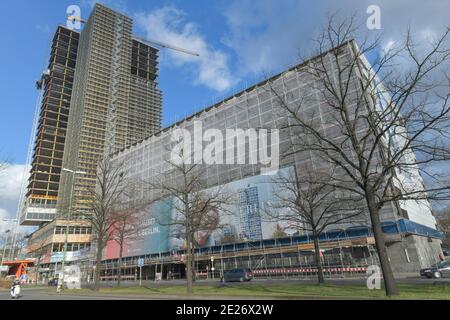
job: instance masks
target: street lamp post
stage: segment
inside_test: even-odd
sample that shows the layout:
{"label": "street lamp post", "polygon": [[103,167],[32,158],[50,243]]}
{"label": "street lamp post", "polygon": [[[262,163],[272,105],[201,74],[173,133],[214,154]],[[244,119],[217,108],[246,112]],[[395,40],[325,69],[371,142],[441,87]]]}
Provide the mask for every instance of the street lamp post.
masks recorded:
{"label": "street lamp post", "polygon": [[[68,223],[66,223],[65,228],[65,237],[63,249],[63,255],[61,265],[61,271],[59,275],[58,280],[57,292],[61,292],[62,286],[63,285],[64,269],[67,251],[68,233],[69,228]],[[70,196],[69,200],[68,217],[67,221],[70,221],[71,217],[72,205],[73,196],[73,192],[75,180],[75,175],[78,174],[86,174],[86,172],[80,171],[76,171],[65,168],[61,170],[72,174],[72,180]]]}
{"label": "street lamp post", "polygon": [[212,280],[214,280],[214,275],[215,277],[214,273],[215,271],[214,262],[214,256],[211,256],[211,266],[212,276]]}

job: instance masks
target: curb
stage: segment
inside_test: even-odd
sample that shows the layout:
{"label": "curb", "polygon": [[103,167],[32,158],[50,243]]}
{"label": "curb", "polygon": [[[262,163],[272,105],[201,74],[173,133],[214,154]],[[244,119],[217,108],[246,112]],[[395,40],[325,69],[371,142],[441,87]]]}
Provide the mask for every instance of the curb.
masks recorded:
{"label": "curb", "polygon": [[140,295],[113,293],[108,294],[106,293],[101,293],[97,295],[93,293],[80,294],[74,293],[60,293],[62,294],[54,293],[46,293],[49,295],[54,296],[63,295],[67,297],[71,296],[75,298],[78,297],[83,297],[83,298],[91,296],[93,297],[108,298],[138,299],[141,300],[157,299],[178,300],[295,300],[303,297],[266,297],[262,296],[260,297],[238,296],[228,296],[194,295],[190,296],[184,295],[151,294],[140,294]]}

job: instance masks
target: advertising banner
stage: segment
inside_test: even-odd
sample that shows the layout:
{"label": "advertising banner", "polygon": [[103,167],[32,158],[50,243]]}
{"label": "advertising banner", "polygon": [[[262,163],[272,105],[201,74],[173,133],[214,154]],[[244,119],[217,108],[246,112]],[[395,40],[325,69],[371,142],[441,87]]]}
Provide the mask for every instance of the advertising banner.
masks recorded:
{"label": "advertising banner", "polygon": [[[75,261],[84,259],[88,257],[90,253],[90,249],[81,249],[83,250],[73,251],[67,251],[65,261]],[[53,252],[50,257],[50,263],[63,262],[64,252]]]}
{"label": "advertising banner", "polygon": [[[224,212],[218,212],[220,225],[224,227],[211,231],[200,231],[195,234],[196,242],[201,246],[208,246],[229,243],[273,238],[273,234],[277,229],[277,222],[265,220],[264,209],[268,202],[273,201],[274,191],[274,185],[271,181],[276,177],[269,175],[258,175],[249,177],[220,186],[221,190],[230,194],[233,200],[225,206]],[[155,203],[145,208],[142,212],[143,221],[145,228],[138,239],[127,241],[123,249],[123,257],[134,256],[179,250],[186,247],[185,235],[181,226],[169,225],[177,216],[175,199],[170,198]],[[108,241],[106,248],[104,258],[109,259],[119,258],[119,245],[113,241]],[[280,174],[289,174],[291,167],[278,170]],[[205,190],[205,192],[217,190],[216,187]]]}
{"label": "advertising banner", "polygon": [[[172,199],[166,199],[147,206],[141,213],[141,222],[143,226],[143,230],[134,238],[136,239],[129,240],[124,244],[123,253],[123,257],[141,255],[151,253],[156,253],[170,251],[170,233],[169,235],[170,228],[169,223],[173,209],[172,203]],[[108,241],[105,252],[105,258],[109,259],[118,258],[120,248],[117,242],[113,241]]]}

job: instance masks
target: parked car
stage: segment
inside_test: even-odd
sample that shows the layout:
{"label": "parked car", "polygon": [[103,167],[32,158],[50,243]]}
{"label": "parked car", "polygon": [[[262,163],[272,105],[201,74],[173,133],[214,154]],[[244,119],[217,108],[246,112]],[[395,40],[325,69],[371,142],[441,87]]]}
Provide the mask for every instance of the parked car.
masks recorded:
{"label": "parked car", "polygon": [[225,282],[239,281],[240,282],[249,281],[253,279],[253,273],[250,269],[246,268],[242,268],[244,269],[233,269],[229,271],[226,271],[223,276],[222,281]]}
{"label": "parked car", "polygon": [[450,260],[445,260],[447,261],[442,261],[437,263],[429,268],[425,268],[420,270],[420,275],[429,278],[433,278],[450,277]]}
{"label": "parked car", "polygon": [[58,278],[51,278],[48,282],[48,286],[57,286],[58,284]]}

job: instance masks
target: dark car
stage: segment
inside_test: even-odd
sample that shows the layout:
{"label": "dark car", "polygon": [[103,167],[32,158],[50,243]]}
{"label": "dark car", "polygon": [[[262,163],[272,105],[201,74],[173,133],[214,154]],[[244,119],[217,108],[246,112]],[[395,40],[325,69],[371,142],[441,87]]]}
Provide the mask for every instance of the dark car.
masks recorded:
{"label": "dark car", "polygon": [[222,281],[227,282],[238,281],[240,282],[249,281],[253,279],[253,273],[250,269],[246,268],[242,268],[244,269],[233,269],[224,273]]}
{"label": "dark car", "polygon": [[450,260],[446,260],[448,261],[443,261],[439,262],[432,266],[428,268],[421,269],[420,271],[420,275],[429,278],[435,278],[450,277]]}
{"label": "dark car", "polygon": [[48,286],[57,286],[58,284],[58,278],[53,278],[48,281]]}

